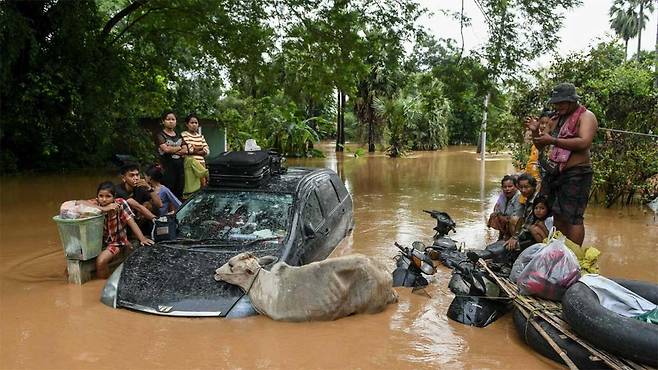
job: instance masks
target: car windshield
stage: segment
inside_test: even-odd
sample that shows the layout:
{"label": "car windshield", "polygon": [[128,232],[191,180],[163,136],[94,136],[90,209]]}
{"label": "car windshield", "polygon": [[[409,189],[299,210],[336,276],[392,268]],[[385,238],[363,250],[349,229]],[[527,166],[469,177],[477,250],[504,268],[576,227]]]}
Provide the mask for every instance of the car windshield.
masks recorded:
{"label": "car windshield", "polygon": [[205,192],[195,197],[177,212],[176,216],[178,223],[178,237],[184,239],[207,240],[245,244],[261,240],[268,240],[274,243],[279,243],[283,241],[287,233],[293,197],[289,194],[278,194],[244,191],[225,191],[220,192]]}

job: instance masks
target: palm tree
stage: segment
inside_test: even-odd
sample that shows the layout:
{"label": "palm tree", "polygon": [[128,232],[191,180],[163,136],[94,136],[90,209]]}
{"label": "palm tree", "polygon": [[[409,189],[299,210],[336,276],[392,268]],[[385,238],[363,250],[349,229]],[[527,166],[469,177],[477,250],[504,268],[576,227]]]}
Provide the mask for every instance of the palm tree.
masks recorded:
{"label": "palm tree", "polygon": [[[655,51],[654,55],[655,67],[654,71],[658,72],[658,23],[657,21],[656,28],[656,34]],[[658,73],[656,73],[655,73],[654,86],[657,90],[658,88]]]}
{"label": "palm tree", "polygon": [[407,149],[407,139],[405,130],[407,121],[413,118],[414,112],[411,108],[413,102],[411,98],[395,97],[389,98],[375,98],[373,103],[376,113],[383,119],[387,126],[390,135],[389,142],[390,146],[385,150],[390,157],[396,157],[405,156]]}
{"label": "palm tree", "polygon": [[617,35],[623,39],[625,43],[625,60],[627,56],[628,41],[638,35],[639,28],[638,25],[638,15],[635,10],[636,7],[635,2],[637,0],[626,1],[628,0],[615,0],[609,11],[610,21],[610,25]]}
{"label": "palm tree", "polygon": [[642,31],[645,27],[649,19],[648,14],[643,13],[645,12],[652,13],[654,10],[654,0],[633,0],[632,2],[639,6],[638,23],[638,37],[637,56],[637,60],[640,61],[641,41],[641,37]]}

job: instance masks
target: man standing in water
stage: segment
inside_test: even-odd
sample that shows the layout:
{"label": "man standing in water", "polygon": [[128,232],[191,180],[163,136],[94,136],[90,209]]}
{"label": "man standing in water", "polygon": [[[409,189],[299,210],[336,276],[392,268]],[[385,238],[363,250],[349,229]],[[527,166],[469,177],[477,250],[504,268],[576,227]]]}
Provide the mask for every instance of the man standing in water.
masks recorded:
{"label": "man standing in water", "polygon": [[[526,127],[532,132],[533,142],[543,154],[540,158],[540,165],[543,170],[542,186],[541,193],[548,196],[554,217],[554,224],[565,236],[577,244],[582,245],[585,233],[583,218],[584,212],[587,206],[593,175],[590,156],[590,149],[599,124],[594,114],[578,103],[579,97],[576,93],[575,86],[570,83],[560,83],[553,89],[549,101],[554,107],[556,115],[544,132],[540,132],[538,121],[532,118],[525,121]],[[545,150],[548,146],[549,157],[545,159]]]}

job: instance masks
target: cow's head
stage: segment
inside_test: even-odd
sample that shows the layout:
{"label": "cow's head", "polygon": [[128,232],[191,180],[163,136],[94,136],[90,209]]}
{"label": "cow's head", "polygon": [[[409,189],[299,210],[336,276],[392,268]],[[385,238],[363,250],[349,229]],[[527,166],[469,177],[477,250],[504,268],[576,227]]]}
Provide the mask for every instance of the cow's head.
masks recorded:
{"label": "cow's head", "polygon": [[259,259],[253,254],[248,252],[244,252],[233,257],[225,264],[216,270],[214,277],[216,281],[224,281],[238,286],[246,291],[250,286],[261,266],[265,266],[271,263],[277,257],[266,256]]}

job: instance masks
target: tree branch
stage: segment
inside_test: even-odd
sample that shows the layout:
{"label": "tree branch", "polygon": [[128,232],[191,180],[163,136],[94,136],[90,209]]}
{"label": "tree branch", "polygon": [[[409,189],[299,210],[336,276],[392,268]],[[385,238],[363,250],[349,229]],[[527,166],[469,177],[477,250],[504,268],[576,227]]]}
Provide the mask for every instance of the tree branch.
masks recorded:
{"label": "tree branch", "polygon": [[135,24],[142,19],[152,12],[161,9],[159,8],[151,8],[138,17],[136,18],[121,31],[116,37],[112,39],[111,44],[115,43],[118,40]]}
{"label": "tree branch", "polygon": [[126,17],[139,8],[148,2],[150,0],[135,0],[135,1],[119,12],[112,17],[106,24],[103,29],[101,33],[101,39],[106,39],[109,34],[116,24],[118,24],[122,19]]}

